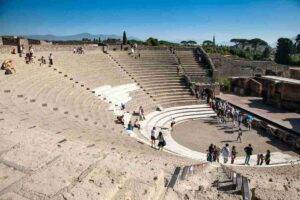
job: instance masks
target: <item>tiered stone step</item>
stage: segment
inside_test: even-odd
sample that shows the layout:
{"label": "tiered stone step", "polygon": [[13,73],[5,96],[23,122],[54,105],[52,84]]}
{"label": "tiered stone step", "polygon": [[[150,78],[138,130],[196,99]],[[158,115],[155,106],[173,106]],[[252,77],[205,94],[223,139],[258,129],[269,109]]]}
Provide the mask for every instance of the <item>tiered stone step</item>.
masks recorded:
{"label": "tiered stone step", "polygon": [[158,105],[162,105],[166,107],[176,105],[176,103],[183,105],[191,104],[200,103],[195,97],[191,96],[189,89],[185,87],[180,77],[177,73],[177,64],[173,54],[167,51],[154,51],[148,50],[146,51],[140,51],[141,56],[140,58],[136,58],[129,56],[127,52],[111,52],[112,59],[116,61],[118,65],[128,73],[141,87],[146,93],[152,97]]}
{"label": "tiered stone step", "polygon": [[209,82],[210,82],[210,78],[208,78],[208,71],[205,67],[201,65],[195,56],[193,51],[191,50],[187,51],[176,51],[176,54],[179,59],[180,59],[181,65],[185,72],[192,80],[192,81]]}

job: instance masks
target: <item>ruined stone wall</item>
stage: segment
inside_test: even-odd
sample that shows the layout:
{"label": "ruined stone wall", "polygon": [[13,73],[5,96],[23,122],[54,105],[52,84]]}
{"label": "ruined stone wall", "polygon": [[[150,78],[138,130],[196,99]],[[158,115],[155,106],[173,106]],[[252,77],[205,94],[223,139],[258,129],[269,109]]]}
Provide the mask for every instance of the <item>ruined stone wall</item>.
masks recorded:
{"label": "ruined stone wall", "polygon": [[23,45],[26,49],[29,45],[29,43],[28,39],[18,38],[18,44],[16,44],[20,46]]}
{"label": "ruined stone wall", "polygon": [[299,102],[300,104],[300,85],[298,84],[287,83],[283,83],[282,85],[281,92],[281,96],[282,100],[287,101],[292,101]]}
{"label": "ruined stone wall", "polygon": [[251,96],[261,96],[262,94],[262,84],[254,79],[250,79],[248,82],[249,91]]}
{"label": "ruined stone wall", "polygon": [[2,37],[3,45],[10,45],[17,46],[18,44],[18,39],[14,37]]}
{"label": "ruined stone wall", "polygon": [[300,80],[300,68],[291,68],[289,69],[290,73],[290,78],[296,79]]}
{"label": "ruined stone wall", "polygon": [[275,71],[273,72],[284,74],[288,70],[288,66],[281,65],[277,64],[272,61],[254,61],[238,59],[235,59],[230,56],[225,56],[217,54],[210,54],[211,59],[215,66],[218,71],[218,76],[224,78],[226,78],[236,76],[236,77],[243,76],[252,76],[256,74],[265,74],[265,71],[268,70]]}

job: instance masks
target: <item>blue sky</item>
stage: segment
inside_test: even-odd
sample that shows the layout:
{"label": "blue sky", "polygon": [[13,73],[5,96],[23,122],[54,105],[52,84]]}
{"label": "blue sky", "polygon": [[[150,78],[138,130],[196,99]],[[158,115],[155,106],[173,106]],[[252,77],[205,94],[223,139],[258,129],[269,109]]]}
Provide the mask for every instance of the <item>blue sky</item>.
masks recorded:
{"label": "blue sky", "polygon": [[181,0],[183,1],[176,0],[104,0],[0,0],[0,35],[8,34],[12,35],[25,34],[44,34],[67,35],[88,32],[94,34],[102,33],[105,34],[116,34],[121,35],[123,30],[127,31],[128,35],[143,39],[150,37],[150,36],[172,41],[178,41],[192,39],[200,42],[206,39],[211,39],[214,34],[218,43],[228,42],[232,38],[251,38],[258,37],[263,39],[272,44],[280,37],[293,37],[300,33],[300,0]]}

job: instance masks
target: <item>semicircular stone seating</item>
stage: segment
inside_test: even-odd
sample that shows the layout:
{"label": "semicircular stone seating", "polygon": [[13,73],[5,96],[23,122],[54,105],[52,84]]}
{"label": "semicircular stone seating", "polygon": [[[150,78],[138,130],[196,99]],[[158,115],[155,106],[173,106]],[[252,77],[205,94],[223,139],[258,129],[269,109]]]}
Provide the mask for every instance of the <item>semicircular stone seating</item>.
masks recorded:
{"label": "semicircular stone seating", "polygon": [[[207,157],[206,153],[195,151],[188,148],[177,143],[172,137],[170,125],[173,119],[176,123],[176,124],[183,123],[187,120],[204,119],[208,119],[216,117],[216,113],[207,105],[204,104],[200,105],[193,105],[173,107],[168,108],[161,111],[157,111],[150,113],[146,116],[146,120],[141,123],[141,129],[139,133],[135,133],[133,136],[147,144],[150,145],[150,137],[152,128],[156,127],[157,134],[159,131],[163,132],[164,137],[166,142],[166,146],[164,148],[165,151],[181,156],[196,160],[202,161],[206,161]],[[272,152],[272,165],[268,166],[275,166],[284,165],[292,163],[299,162],[298,158],[279,152]],[[234,165],[243,165],[245,158],[243,157],[237,157]],[[250,159],[250,164],[254,165],[256,162],[256,155],[252,155]]]}

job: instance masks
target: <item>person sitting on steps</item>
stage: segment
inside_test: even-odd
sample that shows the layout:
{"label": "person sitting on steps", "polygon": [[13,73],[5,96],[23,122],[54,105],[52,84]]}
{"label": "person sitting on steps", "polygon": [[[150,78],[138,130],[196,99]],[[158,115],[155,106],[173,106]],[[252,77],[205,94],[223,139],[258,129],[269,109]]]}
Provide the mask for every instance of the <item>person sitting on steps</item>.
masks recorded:
{"label": "person sitting on steps", "polygon": [[140,127],[141,127],[137,118],[134,123],[134,127],[139,129],[140,131]]}

